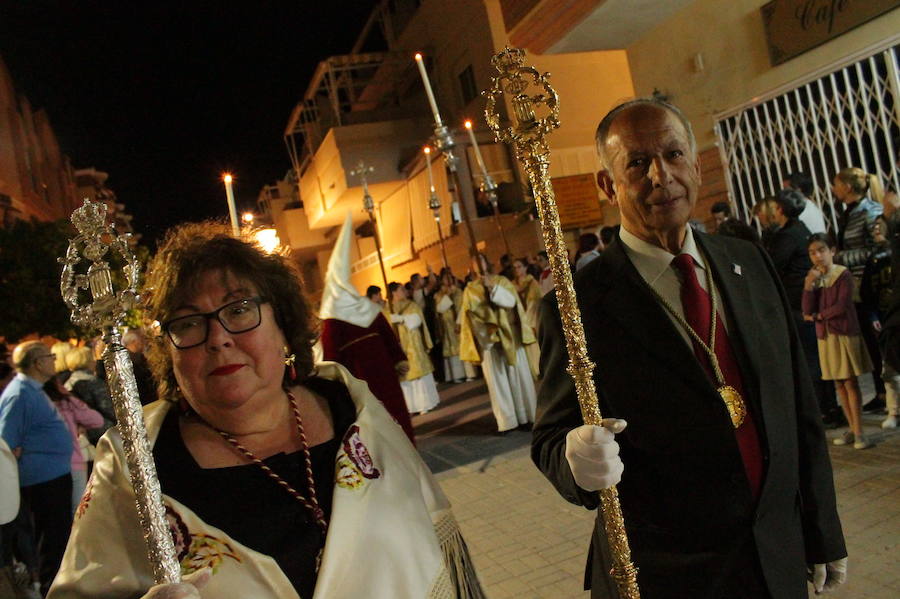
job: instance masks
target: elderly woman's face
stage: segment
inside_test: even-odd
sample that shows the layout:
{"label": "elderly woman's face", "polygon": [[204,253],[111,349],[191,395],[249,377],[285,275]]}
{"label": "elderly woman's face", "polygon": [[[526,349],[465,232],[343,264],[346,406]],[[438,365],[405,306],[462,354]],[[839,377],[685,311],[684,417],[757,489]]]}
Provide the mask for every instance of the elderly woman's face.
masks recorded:
{"label": "elderly woman's face", "polygon": [[[287,344],[283,333],[276,323],[271,304],[261,303],[260,308],[260,325],[242,333],[231,333],[214,317],[206,319],[208,333],[206,341],[194,347],[179,350],[167,337],[168,349],[172,358],[174,373],[182,393],[193,409],[202,417],[214,417],[216,412],[258,408],[283,397],[281,390],[284,371],[284,348]],[[188,298],[169,318],[212,312],[233,302],[258,296],[258,290],[251,284],[221,271],[212,271],[201,276],[195,296]]]}

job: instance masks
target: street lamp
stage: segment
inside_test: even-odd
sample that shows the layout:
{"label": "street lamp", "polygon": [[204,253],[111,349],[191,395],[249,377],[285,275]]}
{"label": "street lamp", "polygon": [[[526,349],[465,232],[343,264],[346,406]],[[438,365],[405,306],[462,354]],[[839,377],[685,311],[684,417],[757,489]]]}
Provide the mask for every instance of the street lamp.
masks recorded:
{"label": "street lamp", "polygon": [[238,222],[232,184],[233,178],[232,174],[225,172],[222,177],[225,185],[229,213],[233,234],[236,238],[240,236],[240,230]]}
{"label": "street lamp", "polygon": [[251,212],[244,212],[242,215],[242,219],[245,224],[250,225],[254,222],[254,214]]}

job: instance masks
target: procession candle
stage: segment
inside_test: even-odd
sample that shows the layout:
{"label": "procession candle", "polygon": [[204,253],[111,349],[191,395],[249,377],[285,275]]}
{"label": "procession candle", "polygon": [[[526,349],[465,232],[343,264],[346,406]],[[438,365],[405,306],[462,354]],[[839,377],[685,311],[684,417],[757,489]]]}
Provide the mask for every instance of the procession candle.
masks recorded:
{"label": "procession candle", "polygon": [[442,126],[442,122],[430,82],[421,53],[415,53],[415,59],[421,75],[427,96],[435,121],[435,125],[438,127]]}
{"label": "procession candle", "polygon": [[232,182],[233,178],[231,174],[224,174],[223,179],[225,184],[227,201],[229,210],[230,219],[234,236],[239,237],[240,233],[233,191]]}
{"label": "procession candle", "polygon": [[488,173],[473,130],[471,120],[466,120],[464,125],[468,132],[476,157],[476,159],[484,177],[487,177]]}
{"label": "procession candle", "polygon": [[435,192],[435,188],[433,179],[432,170],[430,159],[431,147],[427,146],[423,149],[426,156],[426,160],[428,179],[430,192],[433,193]]}

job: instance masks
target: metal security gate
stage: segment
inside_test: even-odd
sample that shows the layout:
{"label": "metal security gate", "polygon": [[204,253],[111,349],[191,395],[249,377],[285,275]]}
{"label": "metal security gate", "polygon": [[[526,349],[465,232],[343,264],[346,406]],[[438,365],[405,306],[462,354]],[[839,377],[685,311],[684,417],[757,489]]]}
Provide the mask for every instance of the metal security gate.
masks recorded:
{"label": "metal security gate", "polygon": [[715,129],[725,170],[730,199],[739,216],[748,222],[752,216],[751,209],[755,203],[776,193],[790,173],[801,170],[812,177],[815,188],[813,200],[823,209],[829,227],[835,227],[837,215],[831,190],[833,177],[842,168],[854,166],[879,176],[886,188],[900,190],[900,174],[896,165],[900,150],[900,46],[895,38],[890,46],[845,66],[756,103],[717,115]]}

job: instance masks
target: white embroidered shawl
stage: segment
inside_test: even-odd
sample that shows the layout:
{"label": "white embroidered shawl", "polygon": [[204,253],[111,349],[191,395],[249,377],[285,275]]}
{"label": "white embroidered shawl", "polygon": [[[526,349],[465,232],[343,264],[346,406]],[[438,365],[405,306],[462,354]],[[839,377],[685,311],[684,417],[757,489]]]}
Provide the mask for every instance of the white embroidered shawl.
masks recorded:
{"label": "white embroidered shawl", "polygon": [[[319,376],[345,383],[357,408],[357,421],[350,428],[337,455],[332,515],[314,599],[365,598],[415,599],[426,598],[479,598],[484,597],[446,497],[403,432],[369,391],[367,385],[336,363],[327,362],[317,365]],[[139,524],[120,437],[113,428],[100,441],[95,468],[76,516],[63,564],[47,599],[128,598],[140,597],[153,583]],[[215,574],[200,595],[209,599],[248,598],[297,598],[298,594],[273,559],[240,544],[220,530],[204,523],[189,507],[163,495],[184,574],[211,565]],[[144,408],[149,440],[154,443],[170,403],[161,400]]]}

